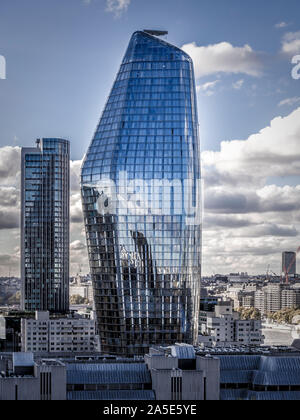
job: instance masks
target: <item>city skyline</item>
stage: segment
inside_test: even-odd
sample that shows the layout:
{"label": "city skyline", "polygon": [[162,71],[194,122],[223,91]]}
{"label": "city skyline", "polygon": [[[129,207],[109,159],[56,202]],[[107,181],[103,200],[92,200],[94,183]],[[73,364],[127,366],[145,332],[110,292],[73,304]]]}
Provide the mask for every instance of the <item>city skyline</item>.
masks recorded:
{"label": "city skyline", "polygon": [[[20,157],[20,146],[29,146],[35,137],[56,135],[52,131],[71,139],[73,152],[71,166],[71,273],[75,274],[81,266],[84,272],[88,271],[79,189],[79,175],[82,156],[92,136],[93,130],[116,72],[119,57],[123,55],[128,37],[135,29],[153,27],[153,16],[158,27],[169,30],[168,41],[181,47],[193,56],[196,70],[203,171],[205,182],[205,211],[203,243],[203,274],[234,272],[265,273],[269,264],[276,273],[280,272],[281,254],[284,250],[295,251],[299,245],[300,217],[298,206],[300,195],[299,177],[300,95],[300,81],[292,78],[292,57],[299,53],[299,5],[292,0],[287,9],[280,0],[273,2],[271,10],[257,2],[242,6],[233,0],[227,8],[219,1],[209,2],[178,2],[171,9],[169,0],[165,4],[131,1],[124,2],[86,1],[74,1],[68,9],[65,2],[54,1],[41,7],[37,1],[29,0],[34,10],[30,16],[24,4],[18,0],[19,10],[4,3],[1,18],[2,47],[0,53],[5,56],[7,64],[7,80],[0,80],[2,95],[0,102],[2,135],[0,141],[0,226],[1,230],[0,247],[1,274],[19,274],[19,236],[20,180],[18,172]],[[57,30],[53,34],[51,26],[56,16]],[[90,19],[103,25],[86,25]],[[101,64],[100,56],[104,52],[105,70]],[[12,23],[12,11],[16,24],[8,28],[8,22]],[[141,7],[145,7],[145,17],[141,17]],[[46,12],[49,18],[46,22],[42,19]],[[41,32],[45,34],[39,39],[36,35]],[[83,29],[77,30],[81,21]],[[65,29],[66,16],[70,12]]]}

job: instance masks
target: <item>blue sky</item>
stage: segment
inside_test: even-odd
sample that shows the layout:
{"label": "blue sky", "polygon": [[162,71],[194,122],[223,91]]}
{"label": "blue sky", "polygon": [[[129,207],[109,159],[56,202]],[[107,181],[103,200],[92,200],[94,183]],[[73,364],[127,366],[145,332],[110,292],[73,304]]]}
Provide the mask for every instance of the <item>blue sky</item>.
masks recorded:
{"label": "blue sky", "polygon": [[[132,32],[138,29],[151,28],[166,28],[169,32],[168,40],[179,46],[193,42],[204,46],[226,41],[237,47],[249,44],[255,51],[264,53],[264,73],[261,77],[221,74],[222,83],[218,87],[217,93],[211,96],[201,95],[199,99],[199,118],[201,126],[202,150],[217,150],[220,141],[244,138],[266,126],[272,118],[278,114],[278,103],[287,97],[295,96],[295,91],[300,92],[300,83],[290,78],[291,65],[286,56],[283,60],[277,56],[283,34],[288,31],[300,30],[300,11],[299,2],[295,0],[275,0],[243,2],[236,0],[133,0],[119,16],[107,10],[106,0],[26,0],[2,0],[0,8],[0,53],[7,59],[7,80],[0,82],[0,120],[1,124],[0,145],[30,145],[37,136],[65,136],[72,140],[72,157],[79,160],[87,148]],[[245,78],[243,89],[237,90],[227,88],[234,82]],[[275,24],[286,21],[288,28],[276,29]],[[199,81],[203,83],[217,78],[210,75]],[[289,113],[289,108],[285,107],[281,114]],[[276,88],[282,88],[282,93],[276,92]]]}
{"label": "blue sky", "polygon": [[272,270],[279,274],[281,251],[296,250],[300,244],[300,81],[291,77],[293,55],[300,55],[300,0],[243,0],[0,0],[0,54],[6,58],[7,78],[0,81],[0,274],[19,274],[20,146],[32,146],[37,137],[62,137],[70,139],[72,152],[71,173],[71,273],[76,274],[81,263],[83,272],[88,272],[88,267],[79,188],[79,176],[81,160],[90,142],[132,33],[144,29],[165,29],[170,32],[166,40],[191,54],[196,70],[203,173],[205,187],[203,243],[203,274],[245,271],[255,274],[265,272],[269,263]]}

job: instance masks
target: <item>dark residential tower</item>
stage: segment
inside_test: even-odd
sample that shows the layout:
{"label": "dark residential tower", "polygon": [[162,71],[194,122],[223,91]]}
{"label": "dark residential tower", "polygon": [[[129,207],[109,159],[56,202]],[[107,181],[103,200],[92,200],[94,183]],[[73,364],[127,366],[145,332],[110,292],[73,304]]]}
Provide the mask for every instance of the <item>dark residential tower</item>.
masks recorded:
{"label": "dark residential tower", "polygon": [[282,273],[284,274],[288,273],[288,275],[295,275],[296,273],[296,252],[283,252],[282,255]]}
{"label": "dark residential tower", "polygon": [[21,169],[21,264],[22,294],[21,303],[22,309],[28,311],[48,311],[52,313],[66,313],[69,308],[69,210],[70,146],[67,140],[51,138],[37,140],[35,148],[22,148]]}
{"label": "dark residential tower", "polygon": [[103,352],[112,354],[129,356],[146,354],[152,345],[169,345],[177,342],[194,343],[197,337],[201,267],[200,151],[194,73],[192,60],[186,53],[156,36],[162,34],[155,31],[134,32],[82,167],[82,200],[99,333]]}

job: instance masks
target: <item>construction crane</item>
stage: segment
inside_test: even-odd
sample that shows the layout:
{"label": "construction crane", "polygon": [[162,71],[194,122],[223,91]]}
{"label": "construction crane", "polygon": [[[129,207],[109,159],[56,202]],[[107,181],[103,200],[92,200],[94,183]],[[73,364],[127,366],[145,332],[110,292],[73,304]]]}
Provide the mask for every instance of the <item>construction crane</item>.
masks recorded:
{"label": "construction crane", "polygon": [[290,264],[286,270],[286,267],[284,267],[284,272],[287,286],[289,283],[289,273],[292,267],[295,262],[297,256],[300,251],[300,247],[299,246],[296,252],[294,257],[290,263]]}
{"label": "construction crane", "polygon": [[269,281],[270,266],[270,263],[267,268],[266,276],[266,280]]}

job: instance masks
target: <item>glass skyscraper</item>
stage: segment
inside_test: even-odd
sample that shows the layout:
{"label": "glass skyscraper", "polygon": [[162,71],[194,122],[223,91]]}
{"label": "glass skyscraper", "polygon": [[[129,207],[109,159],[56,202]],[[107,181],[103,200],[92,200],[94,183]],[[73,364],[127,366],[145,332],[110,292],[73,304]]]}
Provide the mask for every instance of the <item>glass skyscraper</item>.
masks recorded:
{"label": "glass skyscraper", "polygon": [[62,139],[39,139],[35,148],[22,148],[21,167],[21,270],[22,289],[21,304],[23,310],[30,311],[49,311],[53,313],[66,313],[69,309],[69,209],[70,147],[69,142]]}
{"label": "glass skyscraper", "polygon": [[93,283],[96,313],[102,349],[106,353],[128,356],[145,354],[151,345],[168,345],[177,342],[194,343],[197,339],[201,267],[201,222],[200,151],[194,74],[192,60],[185,52],[159,38],[154,31],[140,31],[133,34],[124,58],[82,167],[82,198],[90,265]]}

